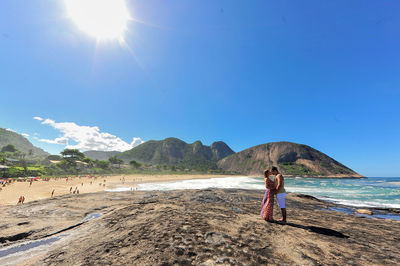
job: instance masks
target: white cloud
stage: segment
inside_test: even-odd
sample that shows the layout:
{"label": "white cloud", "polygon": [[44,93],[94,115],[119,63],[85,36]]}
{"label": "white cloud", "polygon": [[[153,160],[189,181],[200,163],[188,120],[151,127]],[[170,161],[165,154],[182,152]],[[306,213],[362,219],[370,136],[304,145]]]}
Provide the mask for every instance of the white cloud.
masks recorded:
{"label": "white cloud", "polygon": [[[78,149],[82,151],[90,150],[109,151],[126,151],[144,142],[139,138],[135,137],[130,144],[124,141],[118,137],[109,133],[100,131],[99,127],[95,126],[80,126],[73,122],[63,122],[59,123],[49,119],[42,120],[41,124],[45,125],[49,125],[55,129],[60,131],[63,135],[53,140],[49,139],[37,139],[40,141],[52,144],[59,144],[64,145],[68,148],[73,149]],[[70,145],[69,143],[71,140],[77,143],[76,145]]]}
{"label": "white cloud", "polygon": [[43,121],[43,118],[36,116],[32,118],[39,121]]}
{"label": "white cloud", "polygon": [[29,134],[25,133],[19,133],[16,131],[10,128],[8,128],[5,130],[19,134],[25,137],[25,138],[29,137]]}
{"label": "white cloud", "polygon": [[37,140],[51,144],[55,144],[68,145],[68,138],[62,137],[60,137],[53,140],[47,139],[42,139],[36,138]]}
{"label": "white cloud", "polygon": [[134,137],[131,143],[132,148],[137,146],[143,143],[144,142],[141,138],[135,137]]}

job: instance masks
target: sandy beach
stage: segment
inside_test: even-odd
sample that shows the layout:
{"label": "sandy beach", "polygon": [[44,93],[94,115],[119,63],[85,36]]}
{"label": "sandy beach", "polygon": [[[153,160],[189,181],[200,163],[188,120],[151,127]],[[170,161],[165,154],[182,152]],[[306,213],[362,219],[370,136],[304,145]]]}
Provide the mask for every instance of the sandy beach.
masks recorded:
{"label": "sandy beach", "polygon": [[5,205],[16,205],[20,196],[25,196],[25,203],[43,199],[50,198],[53,190],[54,190],[54,197],[70,194],[79,189],[79,194],[99,192],[109,189],[115,188],[119,186],[135,188],[139,183],[160,182],[164,182],[180,180],[227,177],[223,175],[141,175],[137,175],[126,175],[104,176],[96,176],[90,177],[86,176],[78,177],[70,176],[68,177],[52,178],[48,181],[40,180],[32,182],[32,186],[29,182],[18,182],[16,181],[1,187],[0,196],[0,206]]}

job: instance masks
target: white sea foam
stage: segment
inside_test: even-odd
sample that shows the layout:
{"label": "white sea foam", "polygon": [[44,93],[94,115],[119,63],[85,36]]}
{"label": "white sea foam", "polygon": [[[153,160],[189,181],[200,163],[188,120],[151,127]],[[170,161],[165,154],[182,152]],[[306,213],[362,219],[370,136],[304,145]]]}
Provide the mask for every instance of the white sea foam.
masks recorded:
{"label": "white sea foam", "polygon": [[320,196],[317,196],[317,198],[323,200],[338,204],[346,205],[347,206],[373,208],[400,208],[400,204],[390,203],[372,202],[368,201],[354,200],[338,199]]}
{"label": "white sea foam", "polygon": [[130,187],[119,187],[115,188],[105,189],[106,192],[121,192],[130,191],[133,189]]}
{"label": "white sea foam", "polygon": [[142,191],[157,190],[172,190],[195,189],[218,188],[230,188],[253,189],[266,189],[262,184],[257,184],[257,180],[253,178],[245,177],[227,177],[225,178],[197,179],[189,180],[174,181],[170,182],[150,183],[139,184],[137,189]]}

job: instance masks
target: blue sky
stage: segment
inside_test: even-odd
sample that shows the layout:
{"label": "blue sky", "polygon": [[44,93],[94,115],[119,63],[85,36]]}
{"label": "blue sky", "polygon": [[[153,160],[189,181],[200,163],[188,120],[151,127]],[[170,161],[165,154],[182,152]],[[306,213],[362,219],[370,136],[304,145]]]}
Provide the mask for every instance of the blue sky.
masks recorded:
{"label": "blue sky", "polygon": [[[400,3],[396,1],[211,1],[127,1],[130,14],[134,21],[130,21],[124,37],[126,46],[114,41],[100,42],[79,29],[67,16],[63,1],[39,0],[3,0],[0,4],[0,126],[28,134],[32,143],[53,153],[60,152],[66,145],[51,144],[42,140],[55,140],[68,134],[59,123],[69,122],[78,129],[109,134],[129,145],[134,137],[146,140],[178,137],[189,143],[199,140],[208,145],[222,139],[236,151],[267,142],[284,140],[307,144],[327,154],[364,175],[375,176],[400,176],[400,18],[398,14]],[[73,146],[81,143],[70,138],[68,143]],[[34,115],[48,120],[34,120]]]}

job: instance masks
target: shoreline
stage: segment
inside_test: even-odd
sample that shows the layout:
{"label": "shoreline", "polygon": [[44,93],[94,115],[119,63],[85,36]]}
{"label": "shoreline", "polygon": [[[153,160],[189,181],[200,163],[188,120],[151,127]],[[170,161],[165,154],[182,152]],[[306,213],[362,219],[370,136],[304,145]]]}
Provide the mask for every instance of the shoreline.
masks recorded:
{"label": "shoreline", "polygon": [[366,179],[369,177],[361,176],[363,177],[346,176],[306,176],[288,175],[284,175],[284,177],[291,178],[305,178],[322,179]]}
{"label": "shoreline", "polygon": [[[68,182],[66,177],[63,177],[44,178],[37,181],[32,181],[31,186],[29,181],[22,181],[15,178],[12,183],[0,186],[0,206],[11,206],[16,205],[20,196],[25,196],[25,203],[33,201],[40,200],[71,194],[76,194],[72,192],[79,190],[79,194],[94,193],[104,191],[117,184],[129,183],[131,187],[135,187],[139,184],[144,183],[164,182],[186,180],[232,177],[237,175],[196,174],[184,175],[177,174],[151,175],[134,174],[136,175],[91,176],[68,176]],[[54,193],[53,197],[51,195],[54,189]]]}

